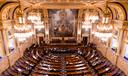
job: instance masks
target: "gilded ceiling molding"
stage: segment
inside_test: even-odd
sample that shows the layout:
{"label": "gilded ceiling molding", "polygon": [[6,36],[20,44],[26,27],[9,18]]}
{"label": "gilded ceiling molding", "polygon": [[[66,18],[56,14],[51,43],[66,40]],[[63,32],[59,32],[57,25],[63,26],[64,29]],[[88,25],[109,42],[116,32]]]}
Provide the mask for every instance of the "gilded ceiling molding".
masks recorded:
{"label": "gilded ceiling molding", "polygon": [[6,7],[8,5],[10,5],[18,2],[13,1],[9,1],[4,3],[3,3],[0,8],[0,11],[2,11],[2,9]]}
{"label": "gilded ceiling molding", "polygon": [[102,8],[98,7],[97,7],[99,14],[100,19],[102,17],[104,12]]}
{"label": "gilded ceiling molding", "polygon": [[111,19],[114,19],[114,17],[112,9],[108,6],[109,11],[111,15]]}
{"label": "gilded ceiling molding", "polygon": [[[11,9],[13,10],[11,15],[12,17],[11,17],[12,21],[15,18],[15,14],[18,7],[18,3],[13,1],[7,2],[3,4],[3,5],[0,7],[1,14],[3,16],[3,14],[6,14],[2,12],[6,10],[7,11]],[[26,10],[28,7],[26,7],[23,10]],[[1,17],[1,19],[3,18]],[[10,15],[7,15],[10,16]],[[7,9],[7,8],[9,8]],[[14,6],[15,6],[15,7]],[[13,8],[13,9],[12,8]],[[5,19],[5,18],[4,18]]]}
{"label": "gilded ceiling molding", "polygon": [[[115,10],[118,11],[120,10],[123,13],[124,11],[122,10],[122,7],[117,4],[113,4],[113,3],[109,2],[109,4],[108,4],[108,9],[111,15],[111,19],[113,19],[113,20],[116,19],[117,16],[117,14],[120,15],[120,13],[115,13]],[[104,7],[98,7],[99,10],[101,10],[102,13],[104,13]],[[114,7],[117,7],[120,8],[120,9],[118,9]],[[113,8],[112,6],[114,6]],[[121,9],[121,10],[120,9]],[[120,19],[119,20],[120,20]],[[124,20],[124,19],[123,19]]]}
{"label": "gilded ceiling molding", "polygon": [[113,18],[111,19],[116,20],[120,20],[118,19],[117,18],[117,14],[118,14],[116,9],[114,8],[109,7],[111,10],[113,14]]}
{"label": "gilded ceiling molding", "polygon": [[86,5],[82,3],[41,3],[40,6],[41,4],[40,8],[51,9],[79,9],[86,8]]}
{"label": "gilded ceiling molding", "polygon": [[[61,2],[55,3],[51,2],[53,3],[49,2],[50,3],[47,2],[43,3],[45,2],[41,3],[40,2],[40,7],[39,8],[44,9],[42,8],[49,9],[66,9],[67,8],[72,9],[76,9],[87,8],[86,3],[82,2],[84,3],[78,2],[79,3],[75,2],[76,3],[70,2],[65,2],[67,3]],[[14,9],[13,13],[12,17],[13,15],[12,19],[14,19],[14,15],[17,8],[17,2],[15,1],[10,1],[6,2],[3,4],[2,5],[0,8],[0,12],[1,11],[5,9],[7,8],[5,7],[11,7],[11,5],[16,5],[15,9]],[[118,7],[122,9],[121,11],[123,12],[125,17],[124,20],[127,20],[128,19],[127,16],[127,11],[122,3],[118,2],[109,2],[109,5],[114,5],[112,6]],[[110,11],[112,15],[112,19],[116,18],[114,17],[115,15],[113,13],[114,10],[111,8],[115,8],[110,6],[109,7],[109,11]],[[100,10],[101,10],[100,15],[102,11],[103,14],[103,7],[96,7]],[[25,11],[30,7],[25,7],[24,10]],[[38,7],[35,7],[35,3],[32,7],[32,8],[36,8]],[[37,4],[36,4],[37,6],[39,5]],[[118,11],[117,8],[116,10]],[[74,6],[75,4],[75,8]]]}
{"label": "gilded ceiling molding", "polygon": [[[10,14],[7,13],[13,13],[14,8],[17,6],[17,2],[12,1],[12,2],[7,2],[3,4],[2,6],[0,7],[0,12],[1,12],[1,20],[7,20],[8,17],[10,17]],[[9,10],[11,10],[9,11]],[[12,16],[12,14],[11,15]],[[7,16],[9,16],[7,17]],[[11,11],[11,12],[10,12]],[[8,15],[7,14],[8,14]],[[11,18],[12,18],[12,17]]]}
{"label": "gilded ceiling molding", "polygon": [[16,9],[19,7],[17,5],[13,11],[12,15],[12,19],[14,19],[14,14],[16,13]]}
{"label": "gilded ceiling molding", "polygon": [[[127,16],[127,12],[126,9],[121,3],[117,2],[110,2],[111,6],[113,3],[116,7],[117,6],[121,8],[124,15],[125,16],[124,19],[126,22],[128,20]],[[118,11],[118,10],[117,9],[117,11]],[[120,15],[120,14],[119,13],[119,15]]]}
{"label": "gilded ceiling molding", "polygon": [[15,5],[11,5],[9,6],[8,6],[1,11],[2,19],[3,20],[8,20],[12,19],[12,17],[13,11],[16,6]]}

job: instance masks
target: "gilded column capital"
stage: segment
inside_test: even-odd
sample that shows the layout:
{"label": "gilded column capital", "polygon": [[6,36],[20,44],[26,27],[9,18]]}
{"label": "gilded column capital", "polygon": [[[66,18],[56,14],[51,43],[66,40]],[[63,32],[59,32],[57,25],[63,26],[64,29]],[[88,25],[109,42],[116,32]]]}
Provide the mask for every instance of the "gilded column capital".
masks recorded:
{"label": "gilded column capital", "polygon": [[123,24],[123,26],[128,26],[128,21],[124,21]]}
{"label": "gilded column capital", "polygon": [[123,29],[124,30],[128,30],[128,21],[124,21],[123,24],[122,30]]}
{"label": "gilded column capital", "polygon": [[0,26],[3,24],[1,20],[0,21]]}
{"label": "gilded column capital", "polygon": [[3,27],[3,23],[0,19],[0,30],[1,30],[5,29]]}

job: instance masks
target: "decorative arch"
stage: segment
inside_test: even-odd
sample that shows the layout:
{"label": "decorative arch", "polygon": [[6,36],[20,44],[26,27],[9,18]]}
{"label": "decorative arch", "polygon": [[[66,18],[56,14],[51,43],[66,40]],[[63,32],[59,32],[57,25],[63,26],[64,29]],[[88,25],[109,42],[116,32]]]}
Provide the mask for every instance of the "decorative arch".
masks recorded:
{"label": "decorative arch", "polygon": [[118,13],[115,13],[121,17],[121,18],[118,19],[121,20],[127,20],[127,12],[125,8],[121,3],[117,2],[110,2],[110,6],[111,8],[115,8],[116,9]]}
{"label": "decorative arch", "polygon": [[[0,9],[1,15],[1,19],[3,20],[7,20],[9,16],[10,17],[11,17],[12,20],[12,15],[15,7],[17,6],[17,2],[6,2],[5,5],[4,3]],[[10,13],[10,14],[9,15],[9,13]]]}
{"label": "decorative arch", "polygon": [[7,4],[11,5],[13,3],[18,3],[13,1],[9,1],[4,3],[3,3],[0,8],[0,10],[1,12],[3,8],[7,6],[5,5],[9,5]]}

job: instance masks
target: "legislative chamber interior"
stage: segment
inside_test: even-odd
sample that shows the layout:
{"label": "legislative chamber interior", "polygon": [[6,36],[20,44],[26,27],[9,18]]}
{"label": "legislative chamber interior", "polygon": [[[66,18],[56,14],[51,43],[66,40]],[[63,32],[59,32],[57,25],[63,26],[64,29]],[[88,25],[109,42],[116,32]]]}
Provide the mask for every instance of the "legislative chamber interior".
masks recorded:
{"label": "legislative chamber interior", "polygon": [[0,76],[128,76],[128,17],[128,0],[0,0]]}

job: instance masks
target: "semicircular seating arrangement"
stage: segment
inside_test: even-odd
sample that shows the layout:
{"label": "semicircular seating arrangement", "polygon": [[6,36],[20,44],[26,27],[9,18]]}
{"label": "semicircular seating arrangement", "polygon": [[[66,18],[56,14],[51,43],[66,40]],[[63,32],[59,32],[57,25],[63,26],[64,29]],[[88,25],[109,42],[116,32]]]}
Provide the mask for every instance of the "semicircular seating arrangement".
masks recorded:
{"label": "semicircular seating arrangement", "polygon": [[121,70],[114,65],[108,60],[106,60],[108,59],[104,57],[100,52],[95,49],[90,50],[89,46],[88,48],[83,49],[86,51],[86,54],[84,54],[84,57],[88,62],[90,66],[91,67],[92,67],[95,72],[98,76],[126,76]]}
{"label": "semicircular seating arrangement", "polygon": [[61,54],[50,53],[52,54],[49,54],[43,57],[41,62],[37,65],[33,71],[32,76],[47,75],[53,75],[51,76],[55,75],[59,75],[58,76],[62,75],[66,75],[70,76],[73,75],[71,76],[77,75],[75,76],[82,75],[88,75],[92,76],[92,73],[88,65],[84,59],[80,56],[79,55],[71,54],[71,55],[67,53],[66,55],[66,53],[59,55]]}
{"label": "semicircular seating arrangement", "polygon": [[32,45],[30,49],[26,49],[23,56],[16,61],[14,65],[10,67],[6,70],[4,70],[6,71],[2,73],[2,76],[22,76],[20,75],[25,76],[23,75],[27,76],[26,75],[28,76],[29,75],[31,71],[40,60],[39,55],[42,55],[44,53],[40,51],[40,54],[38,54],[39,52],[39,50],[36,50],[38,46]]}
{"label": "semicircular seating arrangement", "polygon": [[45,47],[36,45],[32,45],[29,49],[26,49],[23,56],[17,60],[13,66],[11,66],[3,72],[0,76],[126,76],[123,71],[121,71],[118,67],[114,65],[98,51],[95,47],[96,46],[90,45],[86,47],[77,47],[71,48],[63,47]]}

